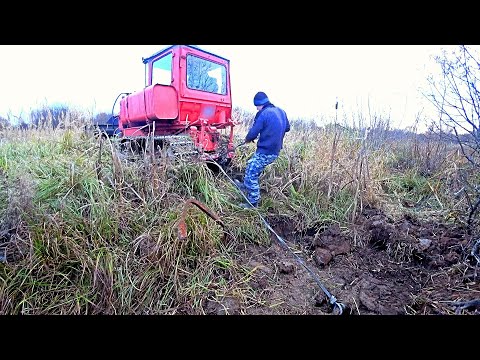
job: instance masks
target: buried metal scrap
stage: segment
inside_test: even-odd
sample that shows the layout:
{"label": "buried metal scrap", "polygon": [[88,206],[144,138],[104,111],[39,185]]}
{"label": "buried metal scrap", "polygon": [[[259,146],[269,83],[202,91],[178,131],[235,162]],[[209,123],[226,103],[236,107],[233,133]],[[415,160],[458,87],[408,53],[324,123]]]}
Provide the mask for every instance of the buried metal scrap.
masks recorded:
{"label": "buried metal scrap", "polygon": [[221,225],[224,231],[224,235],[223,239],[225,239],[226,235],[225,229],[225,225],[218,215],[208,208],[206,205],[195,199],[190,199],[185,202],[181,216],[177,226],[178,226],[178,235],[181,240],[187,239],[187,227],[185,219],[189,208],[193,205],[197,207],[210,217],[216,221],[220,225]]}

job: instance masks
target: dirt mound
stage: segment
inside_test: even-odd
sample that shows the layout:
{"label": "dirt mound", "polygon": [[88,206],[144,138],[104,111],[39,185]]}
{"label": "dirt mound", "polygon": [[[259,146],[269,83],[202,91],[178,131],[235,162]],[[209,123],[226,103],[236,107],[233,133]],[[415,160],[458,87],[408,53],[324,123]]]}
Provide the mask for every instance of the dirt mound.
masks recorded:
{"label": "dirt mound", "polygon": [[[391,219],[378,209],[366,208],[357,222],[350,229],[342,229],[336,224],[324,229],[298,234],[286,224],[269,219],[279,236],[287,242],[292,252],[287,249],[272,234],[272,244],[267,249],[257,245],[251,245],[242,261],[251,272],[250,285],[255,293],[255,302],[244,304],[229,297],[214,305],[208,304],[208,313],[241,314],[334,314],[333,309],[327,296],[309,272],[295,258],[292,251],[300,257],[333,297],[346,306],[343,314],[371,314],[391,315],[414,314],[452,314],[456,313],[478,314],[480,307],[475,300],[480,290],[475,273],[476,260],[470,256],[473,240],[464,228],[439,222],[434,219],[424,223],[409,214],[398,220]],[[455,302],[472,300],[469,304]]]}

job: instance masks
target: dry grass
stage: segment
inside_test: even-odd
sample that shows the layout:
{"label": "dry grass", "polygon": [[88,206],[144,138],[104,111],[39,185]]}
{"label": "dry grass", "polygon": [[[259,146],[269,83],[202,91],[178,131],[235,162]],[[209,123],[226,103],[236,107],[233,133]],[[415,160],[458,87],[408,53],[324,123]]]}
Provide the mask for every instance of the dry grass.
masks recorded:
{"label": "dry grass", "polygon": [[[223,297],[232,297],[245,304],[260,302],[260,298],[249,285],[251,273],[238,262],[248,244],[267,244],[272,240],[255,213],[241,210],[235,204],[242,199],[229,180],[212,172],[202,163],[172,164],[162,158],[156,159],[146,156],[133,162],[120,157],[115,143],[108,139],[96,138],[74,126],[76,114],[71,114],[62,121],[64,126],[53,129],[46,124],[34,129],[3,128],[0,133],[0,215],[2,219],[0,230],[0,255],[6,254],[0,266],[0,314],[204,314],[206,302]],[[392,143],[381,146],[365,132],[294,126],[286,138],[284,149],[277,161],[266,169],[261,179],[263,193],[261,211],[270,218],[287,218],[295,231],[318,230],[333,222],[344,225],[352,223],[366,204],[387,209],[398,209],[398,202],[420,199],[435,209],[459,218],[465,215],[465,195],[459,197],[461,182],[458,174],[463,160],[457,153],[431,144],[400,150]],[[192,198],[198,200],[221,217],[225,230],[204,213],[193,207],[186,213],[187,239],[178,237],[178,221],[186,201]],[[231,168],[241,172],[254,149],[253,144],[238,150]],[[409,164],[410,173],[399,171],[398,164],[422,158],[424,163]],[[246,131],[246,124],[237,126],[236,143],[240,143]],[[425,164],[425,153],[432,160]]]}

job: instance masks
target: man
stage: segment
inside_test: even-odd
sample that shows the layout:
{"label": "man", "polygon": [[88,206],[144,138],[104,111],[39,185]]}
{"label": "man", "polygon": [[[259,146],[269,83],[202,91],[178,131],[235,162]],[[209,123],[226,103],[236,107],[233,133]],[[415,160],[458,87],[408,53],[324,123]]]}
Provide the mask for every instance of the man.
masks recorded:
{"label": "man", "polygon": [[272,163],[278,158],[280,151],[283,147],[283,141],[286,132],[290,131],[290,125],[285,111],[280,108],[273,105],[264,92],[258,92],[254,97],[254,104],[257,108],[257,112],[252,126],[245,138],[245,143],[252,142],[259,137],[255,154],[248,160],[245,172],[243,183],[238,183],[240,189],[246,192],[246,196],[250,204],[246,203],[240,204],[241,207],[246,208],[257,207],[260,200],[260,191],[259,178],[266,166]]}

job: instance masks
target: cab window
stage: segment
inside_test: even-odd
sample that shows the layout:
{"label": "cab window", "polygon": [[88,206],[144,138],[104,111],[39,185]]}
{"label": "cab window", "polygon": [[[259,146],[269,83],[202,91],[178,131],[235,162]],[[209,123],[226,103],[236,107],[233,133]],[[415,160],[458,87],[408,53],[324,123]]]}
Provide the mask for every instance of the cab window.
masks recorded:
{"label": "cab window", "polygon": [[187,88],[197,90],[224,95],[226,94],[226,86],[227,79],[225,66],[190,54],[187,57],[186,72],[187,70]]}
{"label": "cab window", "polygon": [[172,53],[168,53],[168,54],[158,59],[153,62],[152,75],[152,84],[170,85],[172,80]]}

